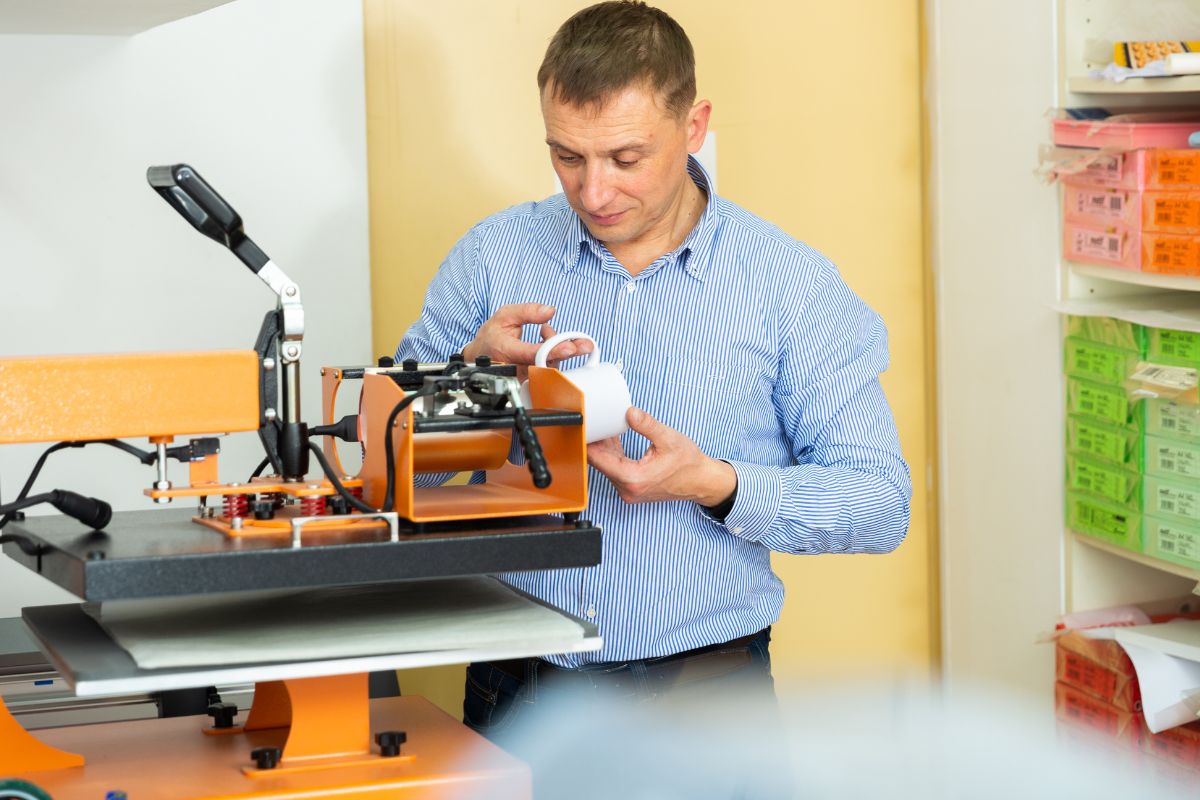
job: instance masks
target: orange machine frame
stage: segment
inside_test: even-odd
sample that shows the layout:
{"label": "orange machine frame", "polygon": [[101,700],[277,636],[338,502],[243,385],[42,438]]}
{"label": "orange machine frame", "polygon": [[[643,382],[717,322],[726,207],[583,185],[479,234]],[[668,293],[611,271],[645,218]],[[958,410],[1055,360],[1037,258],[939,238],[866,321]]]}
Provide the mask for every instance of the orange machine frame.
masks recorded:
{"label": "orange machine frame", "polygon": [[[136,798],[203,798],[207,800],[309,798],[328,795],[348,800],[421,797],[425,800],[528,800],[531,794],[530,769],[418,696],[368,700],[367,674],[346,675],[258,683],[253,705],[243,725],[222,730],[204,726],[197,717],[145,720],[70,727],[39,732],[45,744],[20,728],[0,703],[0,775],[31,782],[58,798],[94,798],[114,789]],[[372,748],[371,731],[404,730],[409,738],[398,756],[384,757]],[[250,758],[251,750],[261,747],[279,747],[283,754],[275,769],[258,769]]]}
{"label": "orange machine frame", "polygon": [[63,441],[90,441],[113,438],[142,437],[166,440],[179,435],[257,430],[259,426],[259,365],[257,353],[251,350],[172,352],[60,356],[0,357],[0,443]]}

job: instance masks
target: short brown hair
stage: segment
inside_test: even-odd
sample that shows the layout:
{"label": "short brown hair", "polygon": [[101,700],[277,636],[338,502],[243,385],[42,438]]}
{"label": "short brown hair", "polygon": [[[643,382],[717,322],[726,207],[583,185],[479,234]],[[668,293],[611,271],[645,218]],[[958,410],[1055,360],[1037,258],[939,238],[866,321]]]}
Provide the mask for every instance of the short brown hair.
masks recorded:
{"label": "short brown hair", "polygon": [[694,55],[691,43],[681,26],[666,13],[637,0],[614,0],[596,4],[577,12],[560,27],[550,42],[537,76],[539,92],[552,82],[554,99],[577,106],[602,105],[615,93],[642,82],[657,91],[670,112],[682,117],[693,104],[696,94]]}

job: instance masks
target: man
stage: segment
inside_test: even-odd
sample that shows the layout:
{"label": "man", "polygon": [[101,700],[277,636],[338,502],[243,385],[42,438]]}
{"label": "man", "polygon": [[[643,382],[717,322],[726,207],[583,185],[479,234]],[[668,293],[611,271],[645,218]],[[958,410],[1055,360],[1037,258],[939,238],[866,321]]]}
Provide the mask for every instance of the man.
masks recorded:
{"label": "man", "polygon": [[[457,243],[428,289],[424,310],[398,347],[396,357],[438,360],[453,352],[530,365],[539,343],[560,330],[585,330],[599,342],[606,360],[622,361],[635,406],[628,414],[630,433],[589,446],[589,516],[604,532],[603,562],[598,567],[507,575],[508,583],[598,625],[605,645],[597,652],[470,666],[464,720],[487,735],[509,729],[549,684],[611,688],[640,701],[737,683],[770,692],[769,628],[780,612],[785,591],[770,567],[770,550],[794,553],[884,553],[896,548],[907,531],[911,485],[878,375],[887,367],[886,331],[880,319],[845,286],[831,262],[783,232],[713,193],[709,178],[693,157],[705,139],[712,106],[696,98],[693,51],[684,31],[662,11],[624,0],[597,4],[572,16],[553,37],[538,75],[547,146],[564,193],[503,211],[478,224]],[[550,358],[564,361],[591,351],[587,342],[560,343]]]}

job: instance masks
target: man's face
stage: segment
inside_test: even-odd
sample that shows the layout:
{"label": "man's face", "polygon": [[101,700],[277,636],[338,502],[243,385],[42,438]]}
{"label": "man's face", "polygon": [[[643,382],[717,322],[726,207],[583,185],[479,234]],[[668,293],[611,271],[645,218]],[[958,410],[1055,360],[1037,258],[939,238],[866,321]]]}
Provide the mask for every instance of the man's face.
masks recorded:
{"label": "man's face", "polygon": [[708,102],[697,103],[683,119],[664,109],[651,89],[633,85],[613,95],[603,107],[578,107],[555,100],[549,85],[542,94],[542,109],[552,162],[568,200],[594,237],[608,245],[637,245],[663,236],[670,237],[688,176],[686,169],[687,153],[698,151],[707,129]]}

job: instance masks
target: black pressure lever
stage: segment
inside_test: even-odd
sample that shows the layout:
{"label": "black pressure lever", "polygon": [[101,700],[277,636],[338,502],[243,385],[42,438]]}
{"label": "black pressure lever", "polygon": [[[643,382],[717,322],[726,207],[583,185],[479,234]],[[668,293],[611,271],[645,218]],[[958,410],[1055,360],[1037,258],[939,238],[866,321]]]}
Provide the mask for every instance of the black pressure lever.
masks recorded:
{"label": "black pressure lever", "polygon": [[233,251],[256,275],[270,259],[244,232],[241,216],[187,163],[168,166],[155,166],[147,169],[147,179],[151,186],[197,230]]}
{"label": "black pressure lever", "polygon": [[513,410],[515,425],[535,487],[545,489],[550,485],[552,478],[544,453],[525,409],[515,405]]}

